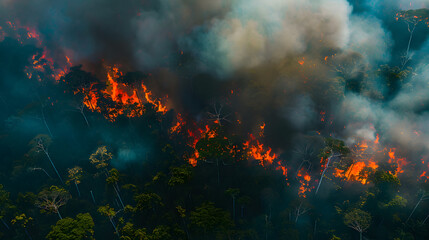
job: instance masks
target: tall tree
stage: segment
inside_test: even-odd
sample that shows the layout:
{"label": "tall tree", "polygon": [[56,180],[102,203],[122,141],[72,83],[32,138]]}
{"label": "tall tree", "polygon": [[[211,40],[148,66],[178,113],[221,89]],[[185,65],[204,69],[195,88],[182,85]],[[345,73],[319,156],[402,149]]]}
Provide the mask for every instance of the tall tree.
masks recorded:
{"label": "tall tree", "polygon": [[409,54],[410,47],[414,32],[416,27],[419,23],[424,22],[427,24],[429,23],[429,9],[421,8],[423,9],[413,9],[409,10],[401,11],[396,14],[396,20],[402,19],[400,20],[404,21],[407,25],[408,31],[410,35],[408,42],[407,48],[402,60],[402,65],[401,69],[405,67],[405,66],[411,58]]}
{"label": "tall tree", "polygon": [[47,157],[55,171],[62,184],[64,184],[63,180],[51,158],[48,149],[52,142],[52,140],[48,135],[40,134],[39,134],[31,140],[29,144],[31,148],[30,152],[39,153],[41,152],[45,154],[46,158]]}
{"label": "tall tree", "polygon": [[360,209],[353,209],[345,214],[344,217],[344,223],[349,227],[359,232],[360,236],[360,240],[362,240],[362,234],[370,227],[371,221],[371,215],[367,212]]}
{"label": "tall tree", "polygon": [[62,217],[59,211],[60,207],[65,205],[71,197],[70,193],[64,189],[60,187],[52,185],[49,189],[45,189],[41,191],[38,195],[38,199],[36,202],[36,206],[37,206],[45,211],[49,213],[54,213],[58,214],[59,218],[62,219]]}
{"label": "tall tree", "polygon": [[233,221],[235,221],[235,217],[236,213],[235,207],[236,199],[240,192],[241,191],[237,188],[229,188],[224,192],[227,194],[230,196],[231,196],[232,200],[232,205],[233,217]]}
{"label": "tall tree", "polygon": [[108,217],[110,222],[114,228],[115,232],[119,238],[120,237],[121,237],[119,232],[117,228],[117,226],[114,221],[115,216],[116,216],[119,211],[115,211],[115,209],[110,207],[108,203],[107,205],[101,206],[98,208],[98,212],[102,215]]}
{"label": "tall tree", "polygon": [[81,167],[77,166],[74,167],[69,169],[68,170],[68,178],[69,178],[66,182],[66,184],[71,184],[69,183],[73,182],[75,186],[79,196],[80,198],[80,191],[78,185],[81,181],[81,179],[83,176],[83,171]]}

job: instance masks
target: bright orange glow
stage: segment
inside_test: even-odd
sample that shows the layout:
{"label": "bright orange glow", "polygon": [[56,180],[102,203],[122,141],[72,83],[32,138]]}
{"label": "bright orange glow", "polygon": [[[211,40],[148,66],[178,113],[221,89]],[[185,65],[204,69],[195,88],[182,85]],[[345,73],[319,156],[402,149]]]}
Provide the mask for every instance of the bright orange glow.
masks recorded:
{"label": "bright orange glow", "polygon": [[[307,171],[303,168],[301,169],[300,169],[297,175],[298,181],[299,179],[300,185],[298,191],[298,195],[301,197],[306,198],[307,196],[306,194],[311,191],[312,187],[310,185],[311,177]],[[304,172],[305,170],[305,174]]]}
{"label": "bright orange glow", "polygon": [[177,117],[176,124],[170,128],[170,133],[175,133],[180,132],[180,131],[182,128],[186,123],[182,117],[180,113],[178,115],[177,113],[176,119]]}
{"label": "bright orange glow", "polygon": [[259,142],[259,140],[255,139],[251,133],[250,135],[250,139],[244,143],[245,148],[248,149],[248,153],[251,158],[258,161],[260,165],[265,166],[268,164],[272,164],[275,159],[277,158],[276,154],[271,154],[272,149],[269,147],[264,148],[264,145]]}
{"label": "bright orange glow", "polygon": [[151,91],[147,89],[147,88],[143,83],[142,86],[144,93],[145,98],[148,103],[150,103],[155,106],[156,111],[159,112],[163,113],[167,112],[167,107],[162,104],[160,100],[155,99],[152,95]]}
{"label": "bright orange glow", "polygon": [[376,134],[376,141],[375,139],[374,144],[378,144],[379,142],[379,134]]}
{"label": "bright orange glow", "polygon": [[275,169],[277,170],[281,170],[282,171],[282,175],[285,176],[286,181],[287,179],[287,168],[284,166],[282,166],[280,160],[278,163],[279,166]]}
{"label": "bright orange glow", "polygon": [[215,130],[210,129],[210,128],[207,124],[204,129],[199,128],[196,132],[194,132],[188,129],[188,135],[189,137],[192,141],[188,145],[194,149],[194,151],[191,156],[188,160],[188,161],[191,165],[195,167],[197,164],[199,156],[199,152],[196,150],[196,146],[199,140],[205,137],[209,138],[213,138],[217,135],[215,131]]}
{"label": "bright orange glow", "polygon": [[403,169],[408,163],[405,158],[397,158],[395,157],[395,153],[396,149],[394,148],[390,148],[388,153],[389,159],[388,163],[396,163],[397,165],[397,167],[394,174],[396,175],[399,173],[403,173],[404,171],[404,169]]}

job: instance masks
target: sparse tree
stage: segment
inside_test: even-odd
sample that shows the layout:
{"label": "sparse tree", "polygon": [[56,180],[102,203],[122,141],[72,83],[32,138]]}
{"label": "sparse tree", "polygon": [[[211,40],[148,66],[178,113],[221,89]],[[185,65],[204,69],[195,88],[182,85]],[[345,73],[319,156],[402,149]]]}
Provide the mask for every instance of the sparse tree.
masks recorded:
{"label": "sparse tree", "polygon": [[237,188],[229,188],[224,192],[228,195],[231,196],[232,200],[233,221],[235,221],[235,217],[236,213],[235,206],[236,199],[240,192],[241,191]]}
{"label": "sparse tree", "polygon": [[411,58],[409,54],[410,47],[413,36],[415,30],[417,25],[422,22],[429,23],[428,19],[429,15],[429,9],[421,8],[423,9],[416,9],[401,11],[396,14],[396,20],[402,19],[400,20],[404,21],[407,25],[407,28],[410,35],[408,42],[407,49],[403,57],[402,58],[402,66],[401,68],[402,70]]}
{"label": "sparse tree", "polygon": [[371,215],[367,212],[364,211],[360,209],[353,209],[345,214],[344,217],[344,223],[349,227],[359,232],[360,236],[360,240],[362,240],[362,234],[370,227],[371,221]]}
{"label": "sparse tree", "polygon": [[50,162],[60,180],[63,185],[64,183],[61,176],[58,171],[50,156],[48,149],[51,143],[52,143],[52,139],[48,136],[43,134],[40,134],[38,135],[30,141],[29,145],[32,147],[30,151],[31,152],[39,153],[42,152],[44,153]]}
{"label": "sparse tree", "polygon": [[36,202],[36,206],[37,206],[45,211],[49,213],[54,213],[58,214],[59,218],[62,219],[62,217],[59,211],[60,207],[65,205],[71,197],[70,193],[64,189],[54,185],[49,188],[50,189],[45,189],[41,191],[38,195],[38,199]]}
{"label": "sparse tree", "polygon": [[[408,217],[406,221],[406,223],[409,221],[415,211],[422,201],[428,200],[429,198],[429,193],[426,193],[428,192],[422,190],[422,191],[419,192],[420,197],[412,211]],[[425,220],[426,222],[426,219]]]}

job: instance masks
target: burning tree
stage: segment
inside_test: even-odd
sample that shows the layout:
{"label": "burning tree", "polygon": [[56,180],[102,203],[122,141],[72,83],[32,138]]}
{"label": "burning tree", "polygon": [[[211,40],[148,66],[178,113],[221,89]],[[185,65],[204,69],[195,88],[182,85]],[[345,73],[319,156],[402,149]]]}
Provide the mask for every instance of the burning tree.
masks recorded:
{"label": "burning tree", "polygon": [[330,166],[332,160],[336,159],[334,158],[345,157],[350,151],[350,149],[345,145],[343,141],[336,139],[330,138],[326,138],[325,141],[325,148],[322,149],[319,155],[322,159],[321,162],[325,162],[321,177],[318,184],[315,194],[317,194],[326,172]]}
{"label": "burning tree", "polygon": [[100,94],[98,90],[102,87],[100,83],[97,78],[90,73],[81,70],[82,66],[80,65],[75,67],[70,68],[70,72],[62,78],[62,84],[64,85],[67,92],[72,92],[77,99],[77,104],[75,104],[76,109],[78,110],[84,119],[88,127],[90,126],[84,110],[86,106],[93,111],[97,109],[97,100]]}
{"label": "burning tree", "polygon": [[367,212],[360,209],[353,209],[344,215],[344,223],[349,227],[359,232],[360,234],[360,240],[362,240],[362,233],[366,231],[370,226],[371,222],[371,215]]}
{"label": "burning tree", "polygon": [[220,185],[220,165],[227,165],[227,162],[235,158],[236,153],[234,150],[235,148],[231,141],[226,137],[224,132],[220,125],[217,125],[213,130],[209,129],[206,125],[207,130],[203,137],[195,144],[195,149],[198,154],[198,159],[211,164],[216,164],[217,170],[217,181]]}
{"label": "burning tree", "polygon": [[59,211],[60,207],[66,204],[71,197],[70,193],[64,189],[53,185],[48,189],[42,190],[38,195],[38,199],[36,202],[36,206],[37,206],[45,211],[49,213],[54,213],[58,214],[59,218],[62,219],[62,217]]}
{"label": "burning tree", "polygon": [[30,141],[30,146],[32,147],[30,151],[31,152],[39,153],[42,152],[44,153],[50,162],[55,171],[61,182],[62,183],[64,184],[63,180],[53,162],[51,158],[49,153],[48,148],[52,142],[52,140],[48,135],[40,134],[38,135]]}

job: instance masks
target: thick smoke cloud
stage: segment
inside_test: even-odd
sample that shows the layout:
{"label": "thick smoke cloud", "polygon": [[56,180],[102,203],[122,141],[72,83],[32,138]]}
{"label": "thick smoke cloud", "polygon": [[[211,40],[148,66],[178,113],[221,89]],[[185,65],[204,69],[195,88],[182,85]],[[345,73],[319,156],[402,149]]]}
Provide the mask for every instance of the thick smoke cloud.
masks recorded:
{"label": "thick smoke cloud", "polygon": [[[351,143],[357,138],[374,140],[376,134],[380,134],[382,141],[406,145],[416,149],[427,149],[428,132],[426,128],[427,76],[425,53],[429,44],[425,43],[428,32],[422,25],[418,30],[411,48],[415,58],[409,64],[417,70],[406,78],[403,85],[388,94],[386,82],[377,72],[379,66],[385,64],[398,65],[409,36],[405,24],[395,21],[394,14],[397,10],[423,7],[429,3],[425,0],[413,1],[410,8],[409,1],[283,0],[238,0],[126,1],[51,1],[0,0],[0,21],[14,21],[38,30],[46,47],[55,54],[67,53],[75,64],[83,64],[84,68],[97,74],[103,64],[120,64],[125,70],[152,72],[154,93],[168,94],[171,106],[200,117],[213,101],[225,100],[232,103],[228,110],[231,116],[248,120],[246,131],[263,122],[267,122],[266,135],[273,147],[280,149],[290,143],[296,133],[310,132],[320,127],[320,112],[326,112],[326,117],[338,124],[331,129],[335,134]],[[145,148],[139,146],[132,150],[119,147],[123,161],[130,161],[146,152]],[[236,94],[228,94],[233,89]]]}

